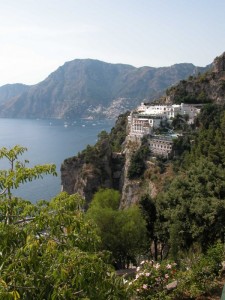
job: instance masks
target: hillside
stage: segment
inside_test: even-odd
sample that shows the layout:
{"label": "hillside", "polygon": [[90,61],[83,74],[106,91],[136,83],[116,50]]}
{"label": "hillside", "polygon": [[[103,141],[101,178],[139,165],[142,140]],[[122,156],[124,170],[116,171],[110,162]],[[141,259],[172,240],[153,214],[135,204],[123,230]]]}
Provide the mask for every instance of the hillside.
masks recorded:
{"label": "hillside", "polygon": [[162,102],[179,104],[181,103],[197,103],[201,104],[206,103],[224,103],[225,97],[225,53],[215,59],[212,66],[212,70],[206,72],[201,75],[195,76],[189,76],[188,80],[183,80],[177,85],[172,87],[167,90],[167,96],[161,99]]}
{"label": "hillside", "polygon": [[[123,205],[128,206],[132,203],[137,202],[141,195],[147,191],[151,191],[151,196],[155,197],[162,189],[167,176],[161,172],[164,168],[160,160],[154,168],[151,163],[147,163],[151,170],[147,169],[145,177],[141,176],[135,180],[129,180],[127,176],[127,171],[129,167],[132,155],[138,150],[141,144],[140,141],[132,141],[126,136],[127,130],[127,116],[125,115],[119,117],[110,135],[101,140],[92,148],[87,149],[82,152],[83,154],[76,157],[65,160],[62,165],[61,174],[63,189],[69,193],[80,192],[89,202],[93,195],[99,187],[109,187],[119,189],[122,194]],[[193,101],[190,103],[219,103],[221,104],[225,102],[225,95],[222,84],[225,71],[225,66],[220,62],[224,60],[225,54],[215,59],[213,70],[182,81],[175,86],[167,90],[167,96],[160,98],[157,102],[169,102],[176,103]],[[181,139],[177,144],[179,156],[186,149],[190,149],[190,145],[186,142],[192,138],[185,137],[183,142]],[[113,160],[115,156],[114,152],[119,160],[118,167],[120,172],[111,167],[117,165]],[[101,147],[101,143],[107,144],[107,151]],[[167,170],[171,177],[172,175],[171,165]],[[210,111],[203,113],[202,119],[206,118],[205,113],[210,115]],[[86,157],[87,153],[92,159],[87,161]],[[205,95],[199,100],[201,94]],[[157,180],[151,180],[151,178],[157,178]],[[118,184],[115,184],[115,177]]]}
{"label": "hillside", "polygon": [[[43,81],[24,90],[23,92],[13,93],[11,97],[9,91],[7,95],[0,90],[0,97],[1,101],[0,110],[0,117],[35,118],[74,118],[78,117],[93,118],[101,118],[108,117],[113,118],[126,111],[135,107],[144,99],[151,101],[160,95],[170,86],[175,84],[180,80],[204,71],[206,68],[200,68],[190,64],[177,64],[170,67],[155,68],[149,67],[136,68],[130,65],[105,63],[97,60],[85,59],[77,59],[66,63],[51,74]],[[12,84],[11,89],[16,89]]]}

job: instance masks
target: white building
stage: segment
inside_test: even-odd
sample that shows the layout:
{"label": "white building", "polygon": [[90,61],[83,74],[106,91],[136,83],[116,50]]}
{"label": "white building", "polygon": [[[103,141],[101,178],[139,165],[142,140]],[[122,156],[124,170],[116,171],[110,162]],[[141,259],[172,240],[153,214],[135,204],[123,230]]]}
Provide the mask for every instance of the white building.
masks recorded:
{"label": "white building", "polygon": [[131,114],[128,118],[128,123],[130,126],[130,130],[129,134],[132,136],[141,137],[145,135],[150,134],[154,131],[152,130],[160,127],[161,122],[163,121],[163,117],[161,116],[150,115],[144,114],[131,113]]}
{"label": "white building", "polygon": [[138,111],[140,115],[152,115],[156,116],[160,115],[166,117],[164,118],[170,119],[174,118],[177,114],[184,115],[188,115],[189,117],[189,123],[193,123],[194,119],[200,111],[200,110],[197,106],[182,103],[179,105],[180,104],[164,105],[153,105],[142,103],[141,104],[137,109],[137,113]]}
{"label": "white building", "polygon": [[142,103],[136,110],[132,112],[128,118],[128,123],[130,127],[130,131],[129,134],[136,137],[140,138],[147,134],[151,134],[160,126],[162,122],[168,120],[172,120],[175,116],[180,115],[188,115],[188,123],[191,124],[194,122],[194,119],[200,111],[200,108],[196,106],[181,103],[180,105],[176,104],[168,105],[153,105]]}

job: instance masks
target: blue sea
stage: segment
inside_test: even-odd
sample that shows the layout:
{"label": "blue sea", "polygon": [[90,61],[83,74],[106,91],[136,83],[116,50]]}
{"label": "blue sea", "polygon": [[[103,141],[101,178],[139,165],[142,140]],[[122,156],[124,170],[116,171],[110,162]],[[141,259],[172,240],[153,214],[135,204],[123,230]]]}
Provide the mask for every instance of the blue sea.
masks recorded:
{"label": "blue sea", "polygon": [[[76,155],[88,145],[94,145],[97,140],[98,134],[103,130],[109,132],[114,125],[114,120],[104,120],[100,121],[79,119],[73,121],[55,120],[42,120],[20,119],[0,119],[0,147],[5,147],[10,148],[15,145],[19,145],[29,148],[21,157],[20,160],[29,160],[29,166],[33,166],[39,164],[51,163],[56,164],[58,176],[45,175],[43,179],[39,179],[32,182],[26,183],[18,189],[14,191],[14,196],[15,195],[34,202],[41,199],[49,200],[60,192],[61,188],[60,167],[64,159]],[[0,168],[3,169],[9,168],[9,164],[4,160],[0,160]]]}

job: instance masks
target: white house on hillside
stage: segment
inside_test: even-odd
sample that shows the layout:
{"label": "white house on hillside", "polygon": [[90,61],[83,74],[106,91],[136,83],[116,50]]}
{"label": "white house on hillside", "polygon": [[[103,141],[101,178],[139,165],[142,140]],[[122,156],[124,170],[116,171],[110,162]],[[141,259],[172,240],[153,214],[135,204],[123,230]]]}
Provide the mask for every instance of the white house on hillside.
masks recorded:
{"label": "white house on hillside", "polygon": [[194,119],[200,111],[201,110],[193,105],[191,105],[182,103],[179,105],[180,104],[164,105],[153,105],[142,103],[141,104],[137,109],[137,113],[138,111],[140,115],[144,114],[145,115],[162,115],[168,119],[174,118],[177,114],[184,115],[188,115],[189,117],[189,123],[193,123]]}
{"label": "white house on hillside", "polygon": [[200,108],[195,106],[181,103],[180,105],[176,104],[168,105],[153,105],[142,103],[136,110],[132,112],[128,118],[128,123],[130,127],[129,135],[134,136],[140,138],[147,134],[152,134],[154,130],[161,126],[162,121],[171,120],[179,114],[185,116],[183,115],[188,115],[188,123],[191,124],[194,122],[194,119],[200,111]]}

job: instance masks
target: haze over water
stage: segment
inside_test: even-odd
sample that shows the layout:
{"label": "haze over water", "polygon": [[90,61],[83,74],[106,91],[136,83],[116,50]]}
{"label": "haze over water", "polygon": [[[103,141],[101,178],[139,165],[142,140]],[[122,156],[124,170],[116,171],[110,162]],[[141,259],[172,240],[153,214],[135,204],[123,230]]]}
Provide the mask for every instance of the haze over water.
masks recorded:
{"label": "haze over water", "polygon": [[[0,119],[0,147],[5,147],[10,148],[17,144],[28,148],[28,151],[21,156],[21,160],[29,159],[29,167],[38,164],[52,163],[56,164],[58,176],[47,175],[42,179],[37,180],[25,184],[18,190],[14,194],[28,200],[34,202],[40,199],[44,199],[49,200],[61,191],[60,166],[64,159],[75,155],[80,151],[84,149],[88,144],[92,145],[96,142],[98,133],[104,130],[109,131],[114,125],[114,121],[110,120],[99,121],[91,120],[77,120],[72,122],[68,121],[66,124],[64,120],[41,120],[19,119]],[[9,168],[9,165],[4,161],[0,160],[0,169]]]}

